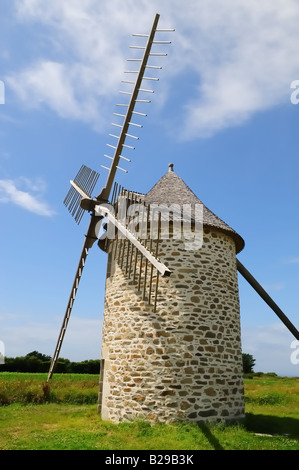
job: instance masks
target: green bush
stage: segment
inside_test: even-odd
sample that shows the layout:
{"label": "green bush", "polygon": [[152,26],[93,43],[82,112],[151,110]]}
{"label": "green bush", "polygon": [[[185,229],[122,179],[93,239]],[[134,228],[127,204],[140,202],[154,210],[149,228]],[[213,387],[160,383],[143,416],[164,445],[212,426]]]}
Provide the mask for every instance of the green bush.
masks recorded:
{"label": "green bush", "polygon": [[[12,372],[35,373],[47,373],[49,370],[51,361],[51,357],[38,352],[39,351],[32,351],[25,356],[13,358],[5,357],[5,363],[0,365],[0,372]],[[100,360],[87,360],[80,362],[72,362],[68,359],[63,358],[59,358],[55,367],[55,373],[67,373],[90,374],[99,374],[101,362]]]}

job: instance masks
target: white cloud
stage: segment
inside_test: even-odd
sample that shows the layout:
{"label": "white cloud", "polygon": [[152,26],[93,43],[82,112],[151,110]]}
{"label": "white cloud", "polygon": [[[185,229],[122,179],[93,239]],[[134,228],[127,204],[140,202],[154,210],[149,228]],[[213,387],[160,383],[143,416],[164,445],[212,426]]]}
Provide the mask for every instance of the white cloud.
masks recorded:
{"label": "white cloud", "polygon": [[[133,32],[148,31],[155,11],[161,13],[161,25],[176,28],[170,56],[167,62],[167,74],[163,88],[174,95],[176,90],[172,85],[172,78],[179,77],[186,71],[195,78],[195,85],[191,90],[187,83],[180,83],[181,87],[187,90],[183,100],[183,112],[181,123],[183,138],[190,139],[200,136],[208,136],[227,127],[240,125],[257,113],[283,103],[289,104],[290,83],[298,77],[299,70],[297,48],[299,37],[299,6],[297,0],[263,0],[237,0],[233,2],[221,0],[166,0],[162,3],[157,0],[126,1],[114,0],[105,3],[94,0],[71,0],[67,2],[34,0],[26,0],[16,3],[19,21],[37,23],[46,27],[45,34],[49,48],[48,57],[37,57],[24,70],[16,71],[7,78],[7,82],[24,101],[33,105],[46,104],[62,117],[78,119],[90,122],[96,127],[107,117],[105,105],[117,90],[127,49],[129,35]],[[53,54],[60,59],[54,61]]]}
{"label": "white cloud", "polygon": [[31,194],[27,191],[22,190],[17,187],[19,185],[25,185],[26,187],[30,187],[32,191],[39,191],[44,188],[44,184],[41,179],[36,182],[32,182],[29,179],[21,177],[21,178],[17,180],[5,179],[0,180],[0,203],[12,203],[38,215],[45,216],[52,216],[54,213],[52,209],[44,202],[40,201],[37,196]]}
{"label": "white cloud", "polygon": [[287,376],[299,376],[299,365],[292,364],[291,359],[291,355],[293,350],[291,347],[294,337],[282,323],[275,323],[272,324],[252,326],[244,325],[242,327],[242,348],[244,353],[250,354],[256,359],[256,363],[253,369],[257,372],[259,371],[266,372],[274,372],[278,375]]}
{"label": "white cloud", "polygon": [[[13,314],[0,314],[1,333],[0,340],[4,342],[6,357],[12,357],[23,356],[34,350],[52,356],[56,345],[62,322],[62,318],[54,317],[46,322],[41,321],[37,322],[31,318],[23,315]],[[74,361],[82,361],[86,359],[101,359],[101,332],[102,324],[101,319],[83,318],[71,316],[62,347],[60,357],[64,357]]]}
{"label": "white cloud", "polygon": [[[97,129],[102,128],[107,118],[107,113],[111,111],[111,97],[117,93],[120,82],[123,77],[125,54],[128,54],[127,42],[131,33],[129,17],[131,13],[121,5],[115,9],[115,2],[108,2],[104,5],[92,0],[83,2],[75,0],[64,2],[54,0],[46,4],[37,0],[25,0],[22,4],[16,3],[19,20],[23,22],[37,22],[45,27],[45,40],[48,44],[48,51],[49,57],[55,55],[56,61],[44,56],[32,60],[25,68],[6,77],[6,83],[26,105],[34,108],[45,104],[62,118],[75,119],[90,123]],[[145,21],[146,31],[148,28],[148,21]]]}
{"label": "white cloud", "polygon": [[91,120],[96,117],[96,109],[90,96],[75,96],[80,90],[75,89],[79,86],[79,82],[84,80],[88,82],[87,74],[82,65],[74,65],[69,69],[67,65],[55,62],[43,61],[35,64],[30,68],[23,71],[17,76],[13,76],[7,79],[10,86],[28,106],[36,107],[41,105],[46,104],[60,116],[64,118],[70,118],[84,120],[86,119]]}
{"label": "white cloud", "polygon": [[[234,2],[199,2],[197,11],[199,28],[190,38],[190,48],[189,59],[194,61],[194,68],[200,80],[196,94],[186,107],[186,118],[185,137],[193,137],[198,133],[202,135],[209,135],[224,128],[241,124],[250,118],[253,114],[270,108],[279,104],[289,102],[289,86],[298,71],[298,62],[295,58],[299,34],[297,26],[299,17],[299,5],[292,0],[272,2],[268,1],[260,2],[255,0],[248,2],[239,0]],[[215,14],[211,13],[214,8]]]}

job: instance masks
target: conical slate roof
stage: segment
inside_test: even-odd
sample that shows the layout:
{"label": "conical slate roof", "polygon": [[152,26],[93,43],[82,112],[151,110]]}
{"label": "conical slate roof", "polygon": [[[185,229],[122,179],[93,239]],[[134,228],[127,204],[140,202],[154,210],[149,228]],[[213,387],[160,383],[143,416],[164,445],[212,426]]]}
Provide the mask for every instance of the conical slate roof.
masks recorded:
{"label": "conical slate roof", "polygon": [[212,227],[228,234],[235,240],[237,253],[243,249],[245,244],[243,238],[228,225],[205,206],[197,197],[186,184],[173,170],[173,165],[169,164],[169,170],[154,186],[148,193],[144,195],[145,204],[165,204],[169,205],[174,204],[189,204],[194,207],[197,204],[203,204],[203,225],[206,227]]}

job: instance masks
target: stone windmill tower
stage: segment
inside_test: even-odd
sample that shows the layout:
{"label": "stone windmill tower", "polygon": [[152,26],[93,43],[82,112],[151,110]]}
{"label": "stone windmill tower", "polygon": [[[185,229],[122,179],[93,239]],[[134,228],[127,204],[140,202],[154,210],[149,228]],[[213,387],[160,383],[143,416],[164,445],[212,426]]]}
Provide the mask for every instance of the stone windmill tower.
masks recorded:
{"label": "stone windmill tower", "polygon": [[[202,243],[199,249],[193,249],[183,236],[174,237],[171,230],[168,238],[160,239],[158,254],[161,262],[170,267],[171,275],[150,280],[144,263],[140,260],[135,279],[130,275],[133,269],[125,271],[125,265],[120,263],[121,259],[129,260],[131,253],[130,247],[124,247],[114,239],[105,245],[110,258],[107,274],[102,352],[104,371],[100,397],[100,408],[103,419],[118,421],[135,418],[153,421],[190,420],[234,420],[242,418],[244,413],[238,284],[236,262],[236,255],[244,246],[243,239],[233,230],[203,205],[170,165],[169,170],[146,195],[135,194],[136,199],[147,207],[191,207],[192,212],[196,206],[203,209]],[[149,298],[150,281],[154,284],[155,295],[152,303]],[[142,270],[141,281],[137,278]],[[148,241],[150,236],[148,225]]]}

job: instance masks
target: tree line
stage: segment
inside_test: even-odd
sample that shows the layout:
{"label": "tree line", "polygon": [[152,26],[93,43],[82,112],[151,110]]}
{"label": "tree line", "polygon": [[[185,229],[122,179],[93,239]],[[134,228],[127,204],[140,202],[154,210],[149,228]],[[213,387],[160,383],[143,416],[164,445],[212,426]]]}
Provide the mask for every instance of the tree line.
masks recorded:
{"label": "tree line", "polygon": [[[51,361],[51,357],[38,352],[39,351],[33,351],[24,356],[13,358],[5,357],[4,364],[0,365],[0,372],[14,372],[47,373],[49,370]],[[69,373],[92,374],[100,374],[100,360],[87,360],[80,362],[73,362],[68,359],[63,358],[59,358],[55,367],[55,373]]]}
{"label": "tree line", "polygon": [[[5,363],[0,366],[0,372],[29,372],[33,373],[38,372],[45,373],[49,371],[51,361],[51,357],[38,352],[39,351],[32,351],[25,356],[13,358],[5,358]],[[71,362],[69,359],[59,358],[56,364],[55,373],[70,373],[93,374],[100,374],[101,360],[87,360],[80,362]],[[252,355],[244,353],[242,354],[243,366],[243,373],[252,373],[255,362],[255,360]]]}

